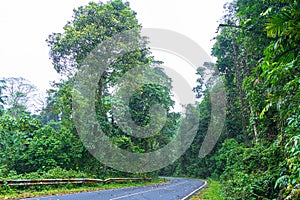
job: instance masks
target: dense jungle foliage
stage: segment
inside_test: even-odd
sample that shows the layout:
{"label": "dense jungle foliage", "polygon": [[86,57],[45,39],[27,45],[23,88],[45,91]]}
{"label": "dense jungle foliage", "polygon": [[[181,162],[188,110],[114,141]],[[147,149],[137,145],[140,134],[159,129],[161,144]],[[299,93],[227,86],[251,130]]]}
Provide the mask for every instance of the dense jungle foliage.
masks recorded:
{"label": "dense jungle foliage", "polygon": [[300,199],[300,165],[299,161],[300,155],[299,143],[300,135],[300,70],[299,66],[300,58],[299,50],[300,34],[300,6],[299,1],[289,0],[256,0],[252,1],[246,0],[236,0],[224,6],[226,12],[219,26],[215,44],[211,54],[217,58],[216,66],[223,78],[225,83],[227,100],[227,116],[223,134],[218,144],[208,157],[201,160],[197,159],[197,151],[200,147],[208,119],[205,113],[209,113],[209,102],[204,101],[200,104],[202,113],[199,132],[194,144],[186,154],[172,166],[167,169],[173,174],[203,177],[213,177],[221,181],[223,197],[227,199]]}
{"label": "dense jungle foliage", "polygon": [[[203,178],[212,178],[220,181],[222,195],[226,199],[300,199],[300,75],[300,3],[296,0],[236,0],[223,6],[227,13],[221,19],[212,53],[217,60],[214,66],[217,75],[222,77],[226,91],[226,119],[222,134],[213,150],[205,158],[199,159],[199,151],[207,131],[211,118],[211,108],[209,83],[205,85],[201,65],[198,71],[198,86],[194,87],[195,96],[201,98],[199,105],[200,114],[199,121],[199,129],[193,142],[185,154],[172,164],[158,171],[144,174],[121,172],[102,164],[91,155],[81,142],[73,121],[72,100],[74,77],[87,55],[100,43],[106,39],[123,31],[142,29],[134,11],[130,9],[129,4],[118,0],[113,0],[107,3],[91,3],[74,10],[73,18],[65,25],[63,33],[52,33],[46,41],[50,49],[50,55],[54,68],[64,78],[59,82],[53,82],[53,88],[47,91],[47,99],[40,112],[32,112],[32,99],[36,88],[23,78],[5,78],[0,81],[0,178],[5,179],[16,177],[34,178],[39,174],[54,171],[58,178],[63,174],[86,177],[101,177],[158,176],[183,176]],[[107,134],[118,147],[136,153],[142,153],[154,151],[168,144],[176,135],[181,117],[181,113],[171,110],[175,103],[170,97],[171,90],[155,84],[149,84],[140,88],[131,98],[129,106],[133,120],[143,126],[149,122],[149,110],[152,105],[161,104],[167,109],[167,121],[158,134],[150,138],[136,138],[128,135],[116,125],[112,106],[118,103],[113,97],[113,92],[109,89],[115,87],[125,73],[138,66],[159,66],[160,61],[155,60],[147,46],[147,39],[136,34],[137,39],[141,41],[139,47],[111,63],[99,79],[96,97],[97,118]],[[165,78],[165,83],[170,84],[171,80]],[[163,72],[158,67],[156,71]]]}

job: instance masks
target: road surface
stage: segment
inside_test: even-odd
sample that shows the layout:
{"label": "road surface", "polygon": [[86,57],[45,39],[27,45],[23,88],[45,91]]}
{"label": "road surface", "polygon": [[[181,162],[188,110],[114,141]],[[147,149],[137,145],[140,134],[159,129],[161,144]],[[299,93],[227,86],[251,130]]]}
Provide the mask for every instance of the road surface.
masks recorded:
{"label": "road surface", "polygon": [[74,194],[64,195],[50,196],[48,197],[30,198],[30,200],[160,200],[158,199],[167,200],[184,200],[189,198],[192,194],[201,189],[205,186],[205,182],[200,180],[183,178],[170,178],[170,183],[148,186],[135,187],[116,189],[104,190]]}

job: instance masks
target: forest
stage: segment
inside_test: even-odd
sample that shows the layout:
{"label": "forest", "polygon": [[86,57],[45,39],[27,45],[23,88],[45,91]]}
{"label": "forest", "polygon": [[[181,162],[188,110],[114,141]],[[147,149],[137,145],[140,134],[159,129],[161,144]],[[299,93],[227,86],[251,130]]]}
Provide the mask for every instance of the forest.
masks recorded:
{"label": "forest", "polygon": [[[21,78],[1,78],[0,83],[0,179],[83,177],[97,178],[118,177],[156,177],[161,176],[190,177],[215,180],[219,182],[221,199],[283,199],[287,200],[300,198],[300,34],[300,2],[296,0],[235,0],[224,5],[225,13],[216,29],[217,35],[211,53],[216,59],[216,63],[203,63],[214,69],[216,74],[222,78],[226,93],[226,117],[221,136],[211,152],[205,158],[199,158],[199,151],[206,135],[211,118],[211,94],[214,89],[211,84],[203,79],[203,66],[199,66],[197,73],[199,79],[193,90],[199,102],[195,111],[199,111],[199,127],[193,142],[185,153],[172,164],[154,172],[136,173],[116,170],[98,161],[88,150],[78,135],[74,119],[72,99],[74,91],[75,75],[84,64],[85,59],[99,43],[119,33],[130,30],[136,30],[135,38],[139,41],[138,48],[113,61],[101,75],[98,82],[95,97],[96,117],[104,132],[117,147],[133,153],[151,152],[161,148],[171,142],[177,134],[180,121],[185,117],[180,113],[173,110],[175,103],[171,97],[170,79],[164,77],[164,84],[150,84],[139,87],[131,98],[127,107],[133,120],[140,126],[145,126],[151,122],[149,111],[152,105],[160,104],[166,111],[166,121],[159,133],[150,138],[137,138],[130,135],[118,126],[115,118],[118,113],[113,110],[115,105],[121,106],[122,102],[115,98],[111,88],[118,87],[118,83],[126,72],[140,66],[158,66],[164,62],[155,59],[147,45],[147,38],[142,38],[139,32],[142,27],[129,3],[121,0],[112,0],[107,3],[93,3],[74,9],[73,17],[64,27],[64,32],[50,34],[46,41],[50,49],[50,56],[54,69],[63,77],[60,81],[52,82],[52,88],[47,91],[46,101],[32,102],[32,98],[35,94],[35,87],[28,80]],[[163,74],[163,69],[156,67],[155,72]],[[1,187],[0,193],[4,193],[8,190]],[[40,105],[38,110],[33,104]]]}

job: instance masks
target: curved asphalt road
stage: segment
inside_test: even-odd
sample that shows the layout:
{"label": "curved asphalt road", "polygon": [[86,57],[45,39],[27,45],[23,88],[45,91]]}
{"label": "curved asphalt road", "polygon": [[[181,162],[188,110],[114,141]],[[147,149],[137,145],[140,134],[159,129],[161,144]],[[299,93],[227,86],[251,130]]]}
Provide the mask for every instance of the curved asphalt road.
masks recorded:
{"label": "curved asphalt road", "polygon": [[189,198],[193,194],[204,187],[206,183],[200,180],[183,178],[170,178],[170,183],[149,186],[135,187],[117,189],[103,190],[92,192],[65,195],[61,195],[45,197],[34,198],[30,198],[30,200],[160,200],[158,199],[167,200],[184,200]]}

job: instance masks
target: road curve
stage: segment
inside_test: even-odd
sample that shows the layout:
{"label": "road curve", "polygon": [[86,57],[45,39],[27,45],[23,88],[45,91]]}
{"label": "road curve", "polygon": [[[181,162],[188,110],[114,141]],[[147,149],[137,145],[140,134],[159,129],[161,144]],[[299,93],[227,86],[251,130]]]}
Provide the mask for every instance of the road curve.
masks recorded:
{"label": "road curve", "polygon": [[49,196],[47,197],[29,198],[25,200],[160,200],[158,199],[167,200],[184,200],[189,198],[192,194],[201,189],[207,184],[202,180],[183,178],[170,178],[170,183],[149,186],[133,187],[116,189],[93,191],[95,192],[89,192],[73,194],[63,195]]}

